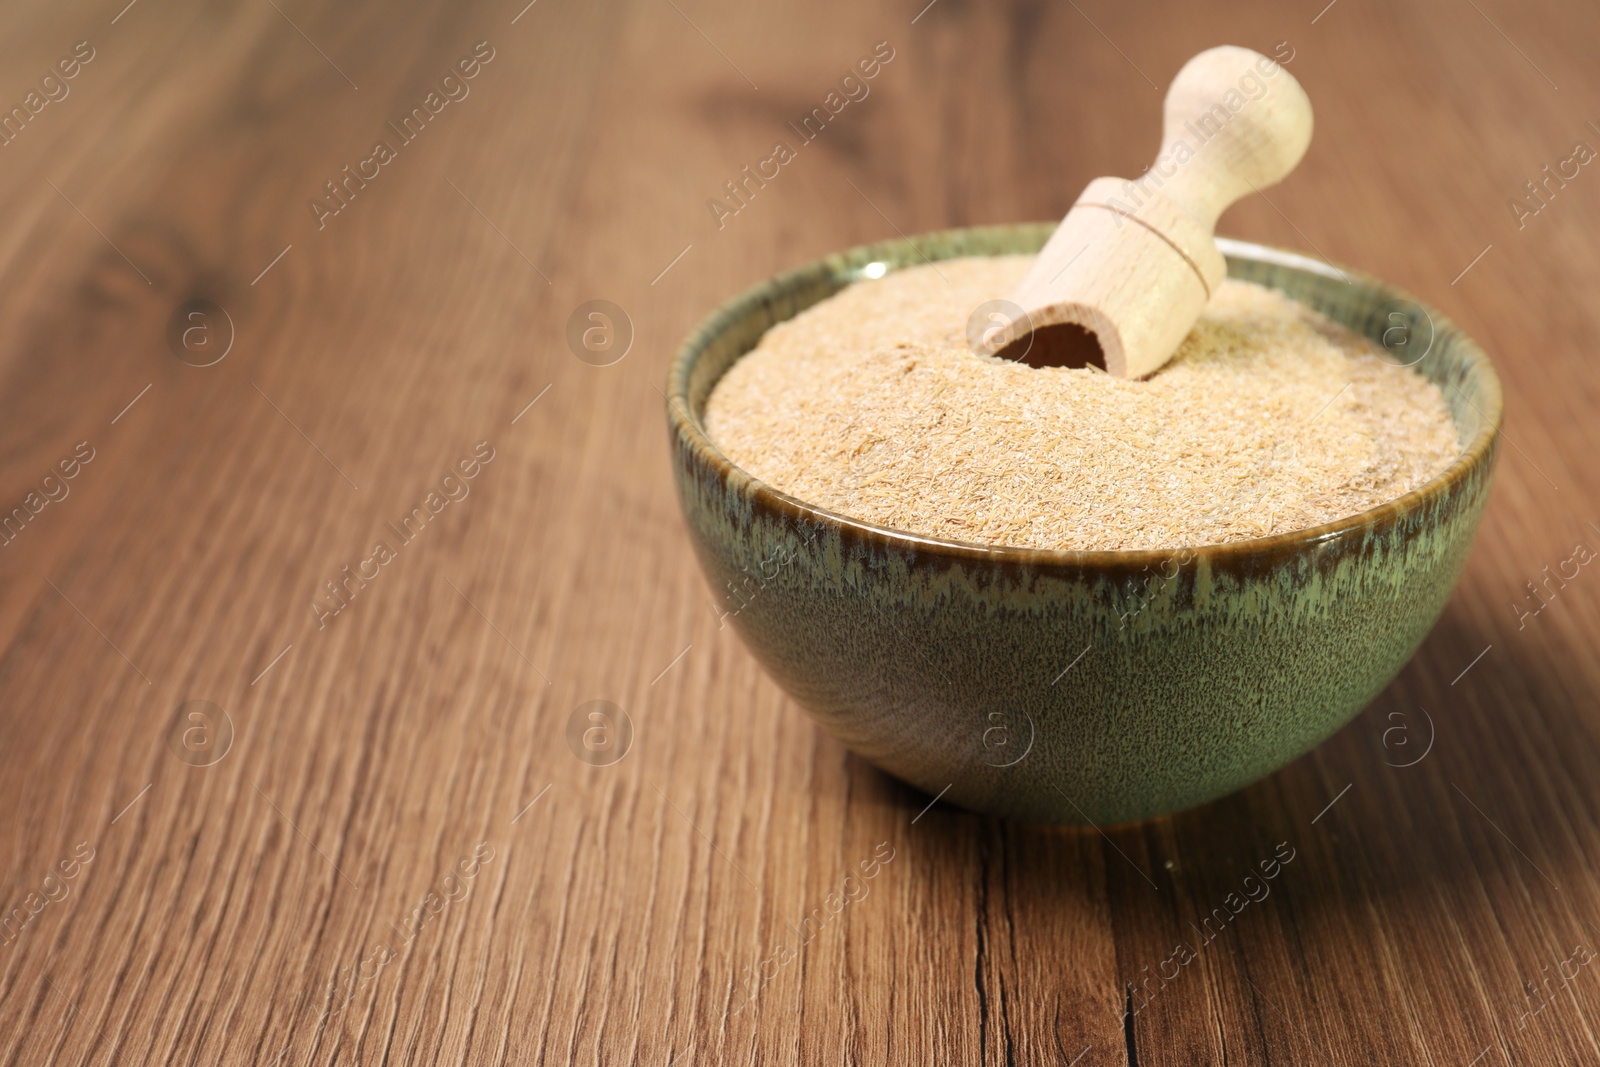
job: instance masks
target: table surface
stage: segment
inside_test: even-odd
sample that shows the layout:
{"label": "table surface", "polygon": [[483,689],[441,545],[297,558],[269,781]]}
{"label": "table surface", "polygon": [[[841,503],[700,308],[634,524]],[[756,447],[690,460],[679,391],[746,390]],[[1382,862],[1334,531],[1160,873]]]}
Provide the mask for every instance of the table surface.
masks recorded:
{"label": "table surface", "polygon": [[[1600,331],[1600,182],[1574,144],[1600,145],[1594,7],[1485,1],[1133,4],[742,4],[681,0],[309,4],[69,3],[12,8],[0,20],[0,94],[12,111],[0,167],[0,507],[23,507],[0,548],[0,938],[0,1064],[611,1063],[1534,1064],[1600,1061],[1599,707],[1600,578],[1581,567],[1536,614],[1527,589],[1600,547],[1595,380],[1586,350]],[[741,288],[833,249],[950,226],[1059,217],[1090,177],[1140,172],[1156,144],[1162,90],[1188,54],[1221,41],[1280,51],[1317,106],[1315,143],[1288,182],[1231,210],[1221,231],[1356,265],[1434,301],[1496,356],[1507,393],[1506,445],[1482,530],[1459,588],[1417,656],[1374,704],[1318,750],[1235,796],[1174,817],[1102,832],[996,821],[950,808],[888,778],[820,732],[719,622],[676,511],[659,392],[672,351],[698,317]],[[734,214],[707,206],[882,41],[894,52],[869,89]],[[634,333],[626,358],[601,368],[568,351],[568,317],[591,298],[620,304]],[[567,738],[597,698],[626,709],[632,750],[605,767],[579,761]],[[1202,946],[1194,930],[1272,855],[1291,856],[1263,898]],[[835,913],[833,895],[865,861],[873,873]],[[793,926],[820,908],[827,918],[796,951]]]}

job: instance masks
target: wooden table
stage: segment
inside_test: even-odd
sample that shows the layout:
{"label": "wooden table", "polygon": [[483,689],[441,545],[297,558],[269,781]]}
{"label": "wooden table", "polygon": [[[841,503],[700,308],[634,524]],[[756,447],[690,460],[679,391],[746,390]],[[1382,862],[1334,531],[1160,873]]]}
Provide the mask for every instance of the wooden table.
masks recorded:
{"label": "wooden table", "polygon": [[[1600,813],[1599,574],[1574,560],[1600,546],[1593,347],[1600,335],[1600,173],[1571,160],[1575,141],[1600,147],[1594,8],[1486,1],[1134,4],[738,4],[699,0],[386,4],[69,2],[9,10],[0,39],[1,101],[16,105],[0,156],[0,507],[15,508],[0,551],[1,1064],[607,1063],[1524,1064],[1600,1062]],[[1435,631],[1391,688],[1341,734],[1272,778],[1199,811],[1105,832],[996,822],[934,803],[846,753],[773,685],[719,620],[682,530],[668,476],[660,385],[676,343],[708,308],[768,274],[851,244],[955,225],[1059,217],[1088,178],[1138,172],[1155,148],[1162,89],[1188,54],[1224,40],[1284,54],[1316,103],[1317,138],[1296,175],[1227,215],[1222,232],[1321,254],[1399,283],[1443,307],[1498,357],[1510,411],[1497,488],[1463,582]],[[894,54],[857,99],[737,209],[708,208],[880,43]],[[575,308],[599,298],[624,308],[633,335],[625,359],[580,361],[565,339]],[[1273,856],[1292,858],[1207,944],[1201,924]],[[621,746],[622,718],[590,720],[594,699],[624,708],[632,747],[618,763],[574,753]],[[1566,170],[1536,202],[1522,185]]]}

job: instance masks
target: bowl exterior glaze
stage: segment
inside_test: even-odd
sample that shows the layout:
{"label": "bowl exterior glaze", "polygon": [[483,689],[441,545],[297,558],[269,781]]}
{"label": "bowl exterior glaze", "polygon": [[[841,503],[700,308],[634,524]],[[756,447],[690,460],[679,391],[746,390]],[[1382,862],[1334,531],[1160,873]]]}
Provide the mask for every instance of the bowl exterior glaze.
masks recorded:
{"label": "bowl exterior glaze", "polygon": [[1175,551],[1070,552],[963,545],[881,529],[789,498],[732,465],[706,438],[700,420],[715,381],[771,327],[862,277],[868,263],[897,268],[930,259],[1037,251],[1054,226],[1041,224],[951,231],[856,249],[802,267],[753,288],[709,316],[684,343],[669,374],[668,416],[675,478],[684,518],[723,615],[774,679],[840,741],[891,774],[975,811],[1046,821],[1111,824],[1173,812],[1225,795],[1285,765],[1339,729],[1387,685],[1435,623],[1462,569],[1488,494],[1499,437],[1502,394],[1488,357],[1444,318],[1382,282],[1286,252],[1223,241],[1231,275],[1278,289],[1402,354],[1444,390],[1465,449],[1446,473],[1401,499],[1345,520],[1288,535]]}

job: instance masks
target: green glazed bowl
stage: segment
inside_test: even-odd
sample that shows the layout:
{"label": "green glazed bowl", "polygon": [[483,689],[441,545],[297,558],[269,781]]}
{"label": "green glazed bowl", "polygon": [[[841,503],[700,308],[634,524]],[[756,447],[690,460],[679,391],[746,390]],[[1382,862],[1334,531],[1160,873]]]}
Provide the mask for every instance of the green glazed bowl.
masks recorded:
{"label": "green glazed bowl", "polygon": [[1419,489],[1381,507],[1307,530],[1228,544],[1162,551],[1061,551],[962,544],[881,528],[792,499],[734,466],[708,439],[700,419],[720,376],[771,327],[862,278],[932,259],[1038,251],[1054,223],[955,230],[853,249],[791,271],[751,289],[708,316],[683,344],[671,369],[667,412],[678,495],[697,553],[726,617],[773,678],[841,742],[881,768],[927,792],[984,813],[1069,823],[1118,823],[1178,811],[1230,793],[1292,761],[1338,730],[1387,686],[1436,621],[1462,569],[1490,489],[1502,411],[1501,389],[1487,355],[1441,315],[1377,280],[1289,252],[1221,240],[1231,276],[1270,286],[1381,343],[1442,388],[1465,448],[1447,471]]}

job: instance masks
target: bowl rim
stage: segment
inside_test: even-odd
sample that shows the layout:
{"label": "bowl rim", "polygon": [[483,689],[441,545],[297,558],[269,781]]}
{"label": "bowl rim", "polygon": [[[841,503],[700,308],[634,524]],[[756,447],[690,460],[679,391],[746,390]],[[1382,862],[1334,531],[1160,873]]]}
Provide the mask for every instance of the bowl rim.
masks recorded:
{"label": "bowl rim", "polygon": [[[913,235],[909,238],[858,245],[787,270],[751,286],[701,319],[679,348],[669,369],[666,402],[669,431],[698,458],[757,504],[791,518],[846,529],[871,541],[940,558],[1039,567],[1138,569],[1166,565],[1177,557],[1227,567],[1315,547],[1390,525],[1436,501],[1492,460],[1503,422],[1503,392],[1491,358],[1474,340],[1434,307],[1373,276],[1289,250],[1227,237],[1215,239],[1224,256],[1274,264],[1365,287],[1423,310],[1429,317],[1435,334],[1453,331],[1481,378],[1483,407],[1462,395],[1483,416],[1476,432],[1446,469],[1408,493],[1370,509],[1304,529],[1229,542],[1156,548],[1082,550],[982,544],[922,535],[853,518],[787,494],[735,464],[712,441],[688,402],[692,370],[717,335],[770,300],[772,292],[783,292],[820,274],[839,273],[837,265],[857,259],[873,261],[909,245],[914,251],[962,235],[1000,235],[1031,227],[1054,227],[1054,222],[962,227]],[[933,256],[932,261],[955,257]]]}

